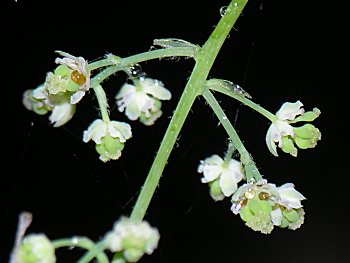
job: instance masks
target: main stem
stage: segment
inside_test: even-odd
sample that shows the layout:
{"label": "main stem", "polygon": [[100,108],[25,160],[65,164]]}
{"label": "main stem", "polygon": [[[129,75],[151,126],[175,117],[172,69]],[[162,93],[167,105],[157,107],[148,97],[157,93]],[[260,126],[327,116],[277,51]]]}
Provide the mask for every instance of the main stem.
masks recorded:
{"label": "main stem", "polygon": [[177,106],[171,121],[164,136],[160,147],[145,182],[131,215],[131,218],[137,220],[142,220],[153,196],[167,161],[186,118],[196,97],[204,92],[205,82],[210,70],[221,47],[248,0],[234,0],[228,7],[225,14],[221,19],[209,38],[200,50],[195,54],[196,64]]}

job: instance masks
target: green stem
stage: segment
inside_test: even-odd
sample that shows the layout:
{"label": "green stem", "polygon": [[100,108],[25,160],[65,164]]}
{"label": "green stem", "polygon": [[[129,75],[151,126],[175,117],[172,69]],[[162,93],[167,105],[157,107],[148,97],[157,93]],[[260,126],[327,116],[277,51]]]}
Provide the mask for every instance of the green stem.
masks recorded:
{"label": "green stem", "polygon": [[98,102],[102,118],[103,121],[107,123],[110,121],[108,111],[108,105],[106,95],[101,85],[97,85],[97,86],[93,88]]}
{"label": "green stem", "polygon": [[87,263],[91,261],[92,259],[96,257],[97,258],[100,256],[103,251],[105,247],[104,248],[104,243],[105,242],[101,241],[100,242],[96,244],[90,249],[89,250],[88,254],[87,252],[82,258],[81,257],[77,263]]}
{"label": "green stem", "polygon": [[174,114],[166,132],[156,156],[134,208],[130,217],[136,220],[142,220],[153,196],[167,161],[186,118],[196,97],[202,93],[205,87],[205,83],[210,70],[221,47],[233,26],[247,2],[247,0],[237,0],[232,1],[225,14],[221,19],[213,32],[202,48],[197,51],[195,55],[196,64],[175,110]]}
{"label": "green stem", "polygon": [[268,119],[272,122],[274,122],[277,118],[276,116],[259,105],[248,99],[237,94],[231,90],[226,88],[219,85],[208,86],[211,90],[214,90],[229,96],[241,102],[247,106],[258,112]]}
{"label": "green stem", "polygon": [[254,163],[249,153],[244,146],[237,133],[219,104],[211,92],[207,89],[203,92],[203,96],[211,107],[226,131],[230,138],[232,142],[240,154],[242,162],[245,168],[246,175],[246,179],[248,182],[253,178],[258,181],[263,178],[262,177]]}
{"label": "green stem", "polygon": [[236,148],[232,142],[233,141],[230,141],[227,151],[224,158],[224,162],[226,166],[228,166],[230,161],[232,158],[233,153],[235,152]]}
{"label": "green stem", "polygon": [[[105,69],[95,76],[91,81],[91,87],[94,87],[101,83],[105,79],[119,71],[124,69],[124,68],[141,62],[150,60],[155,59],[159,59],[169,57],[177,57],[182,56],[189,57],[193,57],[195,52],[193,48],[183,47],[178,47],[174,48],[169,48],[150,51],[138,54],[122,59],[115,57],[111,59],[112,56],[108,57],[105,59],[89,64],[89,70],[93,70],[101,67],[110,66]],[[118,63],[120,59],[120,63],[116,64],[116,60]]]}
{"label": "green stem", "polygon": [[[72,237],[74,238],[65,239],[61,239],[55,240],[52,242],[55,249],[61,248],[64,247],[71,247],[69,248],[79,247],[84,249],[89,250],[93,249],[95,245],[90,239],[83,237]],[[96,254],[96,259],[101,263],[109,263],[109,260],[107,256],[103,251],[99,251],[99,254]]]}

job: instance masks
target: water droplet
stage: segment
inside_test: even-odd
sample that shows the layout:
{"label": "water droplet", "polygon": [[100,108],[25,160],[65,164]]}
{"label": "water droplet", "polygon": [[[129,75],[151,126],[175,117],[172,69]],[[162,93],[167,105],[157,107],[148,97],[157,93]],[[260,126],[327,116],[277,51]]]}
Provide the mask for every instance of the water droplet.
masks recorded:
{"label": "water droplet", "polygon": [[260,192],[259,195],[259,199],[262,200],[268,200],[269,198],[269,194],[266,192]]}
{"label": "water droplet", "polygon": [[221,119],[226,120],[228,118],[225,116]]}
{"label": "water droplet", "polygon": [[224,16],[226,12],[228,7],[226,6],[222,6],[220,9],[220,15],[223,16]]}
{"label": "water droplet", "polygon": [[254,189],[250,189],[244,193],[244,195],[247,199],[251,199],[255,197],[256,193]]}
{"label": "water droplet", "polygon": [[72,81],[81,86],[81,85],[85,84],[86,80],[86,79],[85,75],[84,75],[77,70],[73,70],[75,71],[72,71],[71,76]]}
{"label": "water droplet", "polygon": [[234,5],[236,7],[239,5],[235,2]]}
{"label": "water droplet", "polygon": [[133,64],[135,65],[131,65],[130,68],[130,73],[132,77],[136,77],[136,78],[140,76],[141,74],[142,76],[142,67],[138,64]]}

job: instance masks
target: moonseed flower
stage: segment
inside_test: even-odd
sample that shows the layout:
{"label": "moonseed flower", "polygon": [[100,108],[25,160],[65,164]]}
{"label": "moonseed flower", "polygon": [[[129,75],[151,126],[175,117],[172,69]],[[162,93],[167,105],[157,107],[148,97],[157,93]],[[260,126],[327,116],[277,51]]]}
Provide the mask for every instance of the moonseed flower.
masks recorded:
{"label": "moonseed flower", "polygon": [[161,106],[162,105],[161,100],[171,100],[171,95],[170,91],[166,89],[161,81],[156,80],[149,78],[143,77],[139,79],[134,79],[134,85],[126,83],[122,86],[119,92],[116,97],[117,101],[118,109],[121,112],[125,111],[126,116],[131,120],[135,120],[139,119],[140,122],[148,126],[154,124],[155,120],[159,118],[162,115]]}
{"label": "moonseed flower", "polygon": [[13,256],[11,263],[52,263],[56,262],[55,252],[55,248],[49,239],[43,234],[30,234],[24,238],[16,250]]}
{"label": "moonseed flower", "polygon": [[48,94],[43,84],[32,90],[26,90],[23,95],[23,103],[26,109],[33,111],[40,115],[44,115],[50,111],[52,112],[49,118],[54,127],[59,127],[67,123],[73,116],[75,114],[76,106],[70,103],[68,95],[63,93],[59,94]]}
{"label": "moonseed flower", "polygon": [[237,189],[237,185],[244,177],[242,166],[240,162],[234,159],[230,159],[229,161],[225,162],[220,156],[216,155],[212,155],[201,162],[197,169],[198,173],[203,173],[202,183],[209,183],[211,197],[216,201],[223,200],[225,196],[227,197],[233,194]]}
{"label": "moonseed flower", "polygon": [[55,51],[60,54],[64,58],[56,58],[55,63],[60,64],[53,72],[49,72],[46,77],[45,88],[48,94],[53,95],[65,93],[69,95],[71,105],[78,103],[85,94],[85,92],[89,90],[90,86],[90,72],[88,68],[88,63],[84,58],[80,57],[76,57],[69,54],[65,52],[59,51]]}
{"label": "moonseed flower", "polygon": [[105,162],[112,160],[116,160],[121,156],[121,152],[127,139],[131,138],[132,136],[131,128],[129,124],[123,122],[111,121],[105,122],[101,119],[97,119],[90,125],[83,135],[83,141],[86,142],[93,140],[96,144],[96,150],[100,155],[99,159]]}
{"label": "moonseed flower", "polygon": [[320,114],[320,110],[316,108],[311,111],[306,112],[302,107],[304,105],[299,101],[293,103],[285,102],[276,114],[276,119],[269,128],[266,137],[266,143],[270,152],[274,155],[278,156],[276,147],[276,143],[283,151],[292,155],[293,156],[297,156],[298,151],[294,144],[301,149],[313,148],[317,145],[317,141],[321,139],[321,132],[313,125],[308,123],[300,127],[294,127],[290,125],[299,122],[310,122],[317,118]]}
{"label": "moonseed flower", "polygon": [[129,262],[135,262],[139,260],[145,253],[149,255],[157,248],[160,237],[159,233],[157,229],[150,226],[148,222],[144,221],[141,222],[135,221],[129,218],[123,217],[115,223],[113,230],[107,233],[105,237],[105,247],[113,252],[121,252],[128,263]]}
{"label": "moonseed flower", "polygon": [[285,184],[277,188],[275,184],[267,183],[267,180],[263,179],[255,183],[250,182],[239,187],[233,195],[231,200],[232,204],[231,210],[235,214],[239,214],[243,221],[245,221],[246,225],[254,230],[268,235],[274,228],[274,226],[278,226],[282,228],[288,227],[290,229],[294,230],[300,227],[304,221],[304,214],[305,214],[300,201],[306,199],[303,195],[294,189],[294,185],[290,183]]}

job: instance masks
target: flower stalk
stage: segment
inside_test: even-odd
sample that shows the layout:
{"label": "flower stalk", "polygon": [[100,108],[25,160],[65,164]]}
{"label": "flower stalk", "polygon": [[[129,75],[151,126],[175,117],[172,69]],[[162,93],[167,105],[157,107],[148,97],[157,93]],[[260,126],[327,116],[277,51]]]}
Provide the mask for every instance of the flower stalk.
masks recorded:
{"label": "flower stalk", "polygon": [[158,152],[150,170],[140,194],[132,212],[131,218],[137,220],[142,220],[146,212],[164,169],[167,161],[174,146],[177,138],[193,103],[198,95],[202,94],[205,88],[205,83],[211,68],[220,49],[246,4],[248,0],[237,0],[231,2],[226,11],[207,41],[195,54],[194,56],[196,63],[193,71],[176,108],[171,121],[165,134]]}

